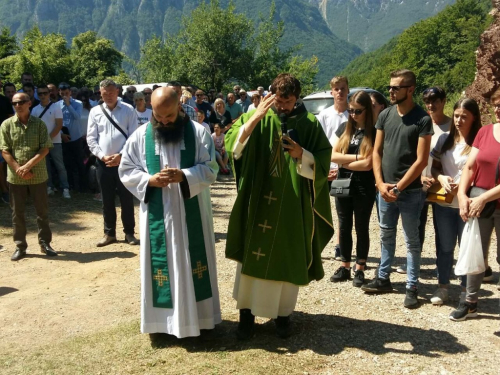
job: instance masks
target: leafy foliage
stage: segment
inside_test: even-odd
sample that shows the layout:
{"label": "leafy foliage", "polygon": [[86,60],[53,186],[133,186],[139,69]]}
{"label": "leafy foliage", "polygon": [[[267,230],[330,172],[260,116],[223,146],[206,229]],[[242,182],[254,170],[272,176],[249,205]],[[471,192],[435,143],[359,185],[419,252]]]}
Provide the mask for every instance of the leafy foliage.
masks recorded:
{"label": "leafy foliage", "polygon": [[397,69],[405,68],[414,71],[417,76],[417,94],[430,86],[439,85],[449,92],[460,92],[473,81],[475,72],[475,51],[479,45],[480,37],[491,21],[487,13],[486,0],[457,0],[456,4],[449,6],[437,15],[412,26],[378,50],[359,57],[350,64],[341,74],[348,76],[351,86],[368,86],[380,90],[384,90],[384,86],[388,84],[390,72]]}
{"label": "leafy foliage", "polygon": [[16,36],[11,34],[10,29],[6,27],[3,27],[0,34],[0,59],[13,55],[18,51]]}

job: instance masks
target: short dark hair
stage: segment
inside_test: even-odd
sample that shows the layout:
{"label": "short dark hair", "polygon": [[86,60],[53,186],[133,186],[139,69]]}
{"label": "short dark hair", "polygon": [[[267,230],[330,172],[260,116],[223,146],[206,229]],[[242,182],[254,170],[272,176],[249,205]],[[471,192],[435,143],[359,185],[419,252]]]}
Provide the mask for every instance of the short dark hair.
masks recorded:
{"label": "short dark hair", "polygon": [[280,96],[287,98],[291,95],[295,96],[296,98],[300,98],[301,89],[301,85],[298,79],[289,73],[280,73],[275,79],[272,83],[271,88],[271,92]]}
{"label": "short dark hair", "polygon": [[182,86],[179,81],[174,81],[167,83],[167,87],[182,87]]}
{"label": "short dark hair", "polygon": [[70,89],[71,86],[69,84],[65,82],[61,82],[58,86],[58,89],[63,90]]}
{"label": "short dark hair", "polygon": [[26,75],[29,76],[33,76],[33,74],[29,72],[24,72],[21,74],[21,78]]}
{"label": "short dark hair", "polygon": [[397,78],[401,77],[403,78],[405,83],[411,86],[416,86],[416,78],[415,74],[411,71],[407,69],[401,69],[393,71],[390,74],[390,78]]}
{"label": "short dark hair", "polygon": [[37,91],[41,89],[47,89],[48,91],[48,86],[45,84],[41,84],[37,86]]}
{"label": "short dark hair", "polygon": [[3,90],[4,94],[6,92],[6,88],[9,87],[14,87],[14,90],[16,90],[16,88],[14,84],[10,82],[8,82],[3,85]]}
{"label": "short dark hair", "polygon": [[446,94],[445,90],[440,87],[436,86],[435,87],[431,87],[424,90],[422,94],[422,98],[424,102],[431,102],[437,99],[445,100],[446,98]]}
{"label": "short dark hair", "polygon": [[26,88],[30,88],[34,90],[35,88],[34,84],[29,82],[28,83],[24,83],[22,89],[23,87],[23,91]]}

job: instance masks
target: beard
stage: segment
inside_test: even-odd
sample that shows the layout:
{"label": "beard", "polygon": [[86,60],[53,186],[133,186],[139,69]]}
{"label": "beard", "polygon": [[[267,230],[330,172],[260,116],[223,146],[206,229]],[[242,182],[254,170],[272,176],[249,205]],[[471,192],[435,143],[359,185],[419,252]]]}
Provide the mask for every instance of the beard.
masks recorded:
{"label": "beard", "polygon": [[391,105],[397,105],[402,103],[407,100],[408,96],[408,94],[405,94],[405,96],[403,98],[399,99],[390,100]]}
{"label": "beard", "polygon": [[186,118],[179,114],[174,122],[166,124],[157,121],[153,114],[151,118],[151,122],[155,131],[156,135],[166,144],[177,143],[183,138],[184,133],[184,129]]}

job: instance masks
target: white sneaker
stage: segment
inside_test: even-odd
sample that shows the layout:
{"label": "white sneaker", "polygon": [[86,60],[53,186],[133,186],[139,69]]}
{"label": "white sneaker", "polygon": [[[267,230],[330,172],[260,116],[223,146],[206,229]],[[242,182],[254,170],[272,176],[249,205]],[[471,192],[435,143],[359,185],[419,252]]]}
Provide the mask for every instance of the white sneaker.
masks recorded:
{"label": "white sneaker", "polygon": [[54,195],[54,191],[53,188],[49,187],[47,187],[47,195]]}
{"label": "white sneaker", "polygon": [[63,197],[67,199],[70,199],[71,197],[69,191],[69,189],[64,189],[63,192]]}
{"label": "white sneaker", "polygon": [[448,301],[448,289],[444,288],[438,288],[434,293],[430,300],[433,305],[441,305],[445,302]]}
{"label": "white sneaker", "polygon": [[407,265],[405,264],[402,265],[397,267],[396,272],[402,274],[406,274],[407,272]]}

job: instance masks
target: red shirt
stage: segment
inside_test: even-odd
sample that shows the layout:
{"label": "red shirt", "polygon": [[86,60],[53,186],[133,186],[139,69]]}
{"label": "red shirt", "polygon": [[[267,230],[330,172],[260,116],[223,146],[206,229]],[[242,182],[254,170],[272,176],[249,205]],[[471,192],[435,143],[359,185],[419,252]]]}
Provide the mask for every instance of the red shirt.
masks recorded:
{"label": "red shirt", "polygon": [[[473,143],[473,147],[477,148],[479,151],[476,158],[476,172],[473,181],[473,185],[489,190],[498,185],[499,181],[495,181],[500,155],[500,143],[495,138],[493,132],[494,125],[490,124],[481,128],[477,134]],[[499,209],[500,199],[498,201],[497,207]]]}

